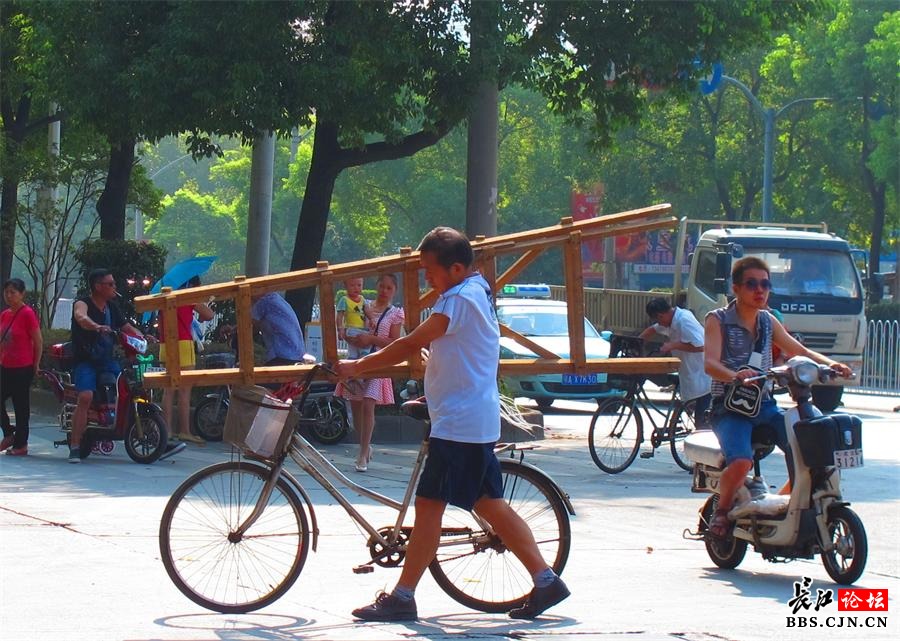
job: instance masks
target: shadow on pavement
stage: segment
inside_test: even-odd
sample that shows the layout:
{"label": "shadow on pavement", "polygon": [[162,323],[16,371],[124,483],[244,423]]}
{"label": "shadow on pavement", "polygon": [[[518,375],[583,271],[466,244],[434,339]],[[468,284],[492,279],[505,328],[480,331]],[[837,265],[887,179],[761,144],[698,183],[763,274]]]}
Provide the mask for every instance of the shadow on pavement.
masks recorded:
{"label": "shadow on pavement", "polygon": [[471,613],[422,617],[416,622],[372,623],[349,621],[343,624],[323,624],[312,619],[288,615],[256,613],[227,615],[217,613],[174,615],[157,619],[153,623],[165,628],[209,631],[211,639],[229,640],[239,637],[272,641],[306,639],[364,638],[368,639],[387,638],[447,639],[456,638],[515,638],[520,635],[546,634],[559,634],[567,628],[578,624],[578,620],[546,614],[532,621],[512,620],[499,615]]}

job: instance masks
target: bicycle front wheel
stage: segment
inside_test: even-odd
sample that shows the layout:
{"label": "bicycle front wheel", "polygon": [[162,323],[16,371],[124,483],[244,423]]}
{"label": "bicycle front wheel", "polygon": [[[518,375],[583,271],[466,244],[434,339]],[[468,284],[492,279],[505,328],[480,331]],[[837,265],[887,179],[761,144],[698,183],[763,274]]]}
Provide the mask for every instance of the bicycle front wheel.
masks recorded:
{"label": "bicycle front wheel", "polygon": [[[533,586],[532,576],[494,532],[472,513],[449,505],[443,517],[440,545],[429,569],[439,586],[452,598],[466,607],[489,613],[506,612],[523,604]],[[503,459],[500,463],[503,482],[504,498],[515,513],[522,518],[533,534],[542,557],[557,574],[561,573],[567,561],[571,542],[569,516],[564,502],[548,479],[538,472],[513,460]]]}
{"label": "bicycle front wheel", "polygon": [[600,403],[592,418],[588,436],[590,454],[596,465],[602,470],[611,474],[622,472],[633,462],[639,451],[643,430],[642,418],[630,399],[611,398]]}
{"label": "bicycle front wheel", "polygon": [[684,444],[686,437],[695,432],[697,427],[694,417],[694,409],[695,401],[679,404],[674,410],[669,424],[670,446],[673,459],[683,470],[693,472],[693,462],[685,455]]}
{"label": "bicycle front wheel", "polygon": [[169,577],[182,593],[202,607],[221,613],[246,613],[271,604],[285,593],[299,576],[307,556],[309,544],[309,527],[302,503],[285,479],[278,480],[263,512],[247,531],[239,535],[236,531],[254,509],[270,471],[264,466],[242,462],[229,462],[210,466],[194,474],[178,487],[165,507],[160,526],[159,541],[162,560]]}

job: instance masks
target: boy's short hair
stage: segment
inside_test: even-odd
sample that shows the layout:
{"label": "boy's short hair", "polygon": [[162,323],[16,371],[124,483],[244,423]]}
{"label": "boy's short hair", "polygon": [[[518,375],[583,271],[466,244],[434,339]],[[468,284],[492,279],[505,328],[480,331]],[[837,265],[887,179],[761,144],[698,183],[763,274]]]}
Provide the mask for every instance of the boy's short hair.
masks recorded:
{"label": "boy's short hair", "polygon": [[474,258],[473,250],[469,241],[461,232],[449,227],[436,227],[423,238],[418,248],[421,253],[427,252],[434,254],[438,263],[443,267],[448,269],[455,263],[461,263],[464,267],[468,268],[472,265]]}
{"label": "boy's short hair", "polygon": [[743,281],[743,276],[744,272],[750,269],[757,269],[765,271],[770,276],[770,269],[767,263],[761,258],[754,256],[748,256],[738,260],[733,264],[731,277],[733,284],[741,284]]}

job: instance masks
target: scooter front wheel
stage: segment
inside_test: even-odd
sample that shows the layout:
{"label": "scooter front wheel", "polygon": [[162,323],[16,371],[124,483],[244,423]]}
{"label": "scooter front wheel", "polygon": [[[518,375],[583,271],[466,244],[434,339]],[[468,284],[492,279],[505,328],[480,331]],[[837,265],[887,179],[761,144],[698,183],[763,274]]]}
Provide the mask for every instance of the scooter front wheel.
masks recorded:
{"label": "scooter front wheel", "polygon": [[822,551],[821,556],[823,564],[830,577],[837,583],[845,585],[853,584],[862,574],[867,560],[867,536],[861,519],[849,508],[845,506],[837,506],[828,511],[827,529],[831,538],[832,551],[828,552]]}
{"label": "scooter front wheel", "polygon": [[708,525],[712,519],[718,505],[718,495],[712,495],[707,501],[702,511],[701,518],[701,530],[705,535],[705,545],[708,555],[715,565],[724,569],[735,569],[742,561],[747,551],[747,542],[730,535],[726,538],[714,537],[708,530]]}
{"label": "scooter front wheel", "polygon": [[153,412],[146,415],[140,416],[140,429],[138,429],[138,417],[134,415],[126,432],[124,440],[126,452],[133,461],[144,464],[152,463],[159,459],[166,449],[168,435],[164,421],[157,413]]}

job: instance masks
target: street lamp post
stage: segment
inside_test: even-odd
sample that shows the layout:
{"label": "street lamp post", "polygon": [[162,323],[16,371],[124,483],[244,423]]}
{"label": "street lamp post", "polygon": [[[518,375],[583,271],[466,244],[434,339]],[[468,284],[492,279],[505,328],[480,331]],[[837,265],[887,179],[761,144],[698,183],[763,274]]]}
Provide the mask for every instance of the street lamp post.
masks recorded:
{"label": "street lamp post", "polygon": [[[744,95],[762,119],[764,124],[763,185],[762,222],[769,222],[772,217],[775,125],[777,119],[789,109],[798,104],[810,102],[825,101],[832,101],[834,98],[822,97],[803,98],[794,100],[777,110],[764,107],[759,100],[745,84],[734,78],[724,74],[720,77],[722,82],[738,88]],[[723,86],[719,86],[722,91]]]}

